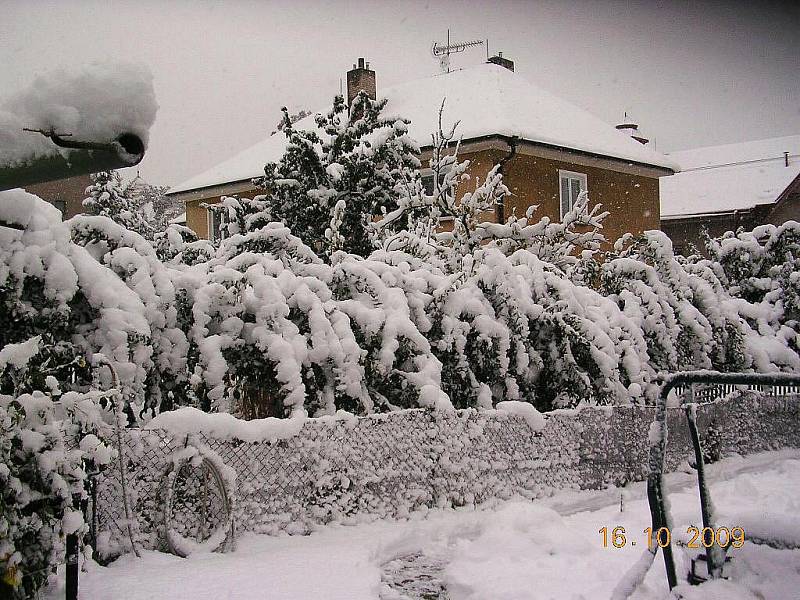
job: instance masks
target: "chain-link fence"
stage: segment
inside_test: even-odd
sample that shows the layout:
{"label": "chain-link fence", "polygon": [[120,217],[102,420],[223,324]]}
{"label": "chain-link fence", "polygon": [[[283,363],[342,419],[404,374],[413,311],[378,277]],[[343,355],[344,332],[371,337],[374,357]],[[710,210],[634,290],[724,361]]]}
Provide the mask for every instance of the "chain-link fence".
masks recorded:
{"label": "chain-link fence", "polygon": [[[534,431],[522,417],[497,411],[465,410],[442,414],[420,409],[348,420],[309,419],[297,435],[272,441],[246,442],[233,439],[215,439],[202,434],[176,436],[164,431],[126,430],[122,450],[129,496],[133,507],[135,543],[141,547],[165,549],[165,520],[182,535],[202,541],[224,520],[220,512],[220,498],[199,466],[180,475],[170,517],[164,519],[165,493],[176,452],[187,446],[206,447],[236,472],[234,514],[237,531],[303,533],[332,520],[342,521],[401,517],[431,508],[468,505],[517,496],[532,498],[545,496],[557,489],[591,489],[643,479],[646,473],[647,437],[654,409],[627,405],[550,413],[541,431]],[[795,396],[774,397],[747,393],[699,408],[698,419],[701,435],[712,430],[716,449],[722,455],[800,445],[800,400]],[[114,555],[129,549],[118,469],[109,469],[97,478],[94,518],[97,524],[97,544],[102,555]],[[690,455],[690,446],[683,411],[670,410],[667,467],[674,470]]]}

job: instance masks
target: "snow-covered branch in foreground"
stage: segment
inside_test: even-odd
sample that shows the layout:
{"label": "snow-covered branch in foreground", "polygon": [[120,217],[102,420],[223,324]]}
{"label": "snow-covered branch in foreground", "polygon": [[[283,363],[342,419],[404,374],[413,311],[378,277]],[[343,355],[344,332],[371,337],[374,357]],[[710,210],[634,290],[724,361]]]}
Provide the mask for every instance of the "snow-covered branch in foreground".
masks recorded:
{"label": "snow-covered branch in foreground", "polygon": [[547,216],[535,222],[532,218],[537,208],[533,205],[522,219],[513,215],[504,223],[494,223],[490,220],[497,207],[510,192],[504,184],[499,164],[490,170],[483,181],[477,180],[473,190],[467,190],[470,160],[459,161],[460,140],[456,140],[457,122],[446,130],[443,125],[444,101],[439,112],[439,130],[432,135],[432,155],[430,161],[432,186],[429,194],[417,178],[411,178],[398,188],[401,193],[397,209],[386,214],[375,225],[383,234],[383,248],[387,250],[403,250],[418,256],[439,257],[444,268],[452,273],[469,271],[480,258],[482,248],[495,247],[509,255],[520,249],[529,250],[543,260],[564,268],[579,261],[579,255],[590,256],[596,253],[605,239],[601,232],[602,222],[609,213],[600,211],[600,204],[590,208],[587,194],[583,192],[561,222],[551,222]]}
{"label": "snow-covered branch in foreground", "polygon": [[[447,130],[443,125],[444,99],[439,110],[438,130],[432,134],[432,154],[429,162],[432,182],[431,193],[427,192],[418,177],[409,177],[397,187],[400,195],[396,209],[383,215],[375,225],[377,230],[383,232],[383,249],[406,248],[429,246],[448,263],[451,271],[464,271],[466,263],[472,264],[472,255],[480,246],[482,239],[480,232],[482,215],[495,210],[496,205],[510,193],[503,183],[499,164],[490,170],[483,181],[476,181],[474,189],[466,191],[458,199],[457,194],[459,189],[464,190],[470,178],[467,172],[471,161],[458,161],[460,139],[456,140],[457,121]],[[452,225],[450,231],[443,231],[441,227],[442,221]],[[408,233],[414,233],[420,239],[414,240]]]}
{"label": "snow-covered branch in foreground", "polygon": [[146,148],[150,128],[154,122],[157,109],[151,74],[144,66],[128,63],[90,64],[74,71],[59,70],[37,77],[28,88],[0,101],[0,167],[15,166],[37,159],[61,153],[68,157],[70,150],[60,149],[40,133],[24,131],[24,128],[51,131],[72,141],[109,143],[125,132],[139,136]]}
{"label": "snow-covered branch in foreground", "polygon": [[491,245],[496,246],[508,255],[519,249],[526,249],[534,253],[541,259],[563,268],[579,261],[577,253],[587,251],[591,254],[598,252],[602,243],[606,241],[602,233],[602,221],[608,216],[609,212],[599,212],[602,206],[598,204],[589,209],[588,193],[584,191],[579,196],[570,211],[566,213],[560,222],[551,222],[547,216],[535,222],[533,218],[538,206],[530,206],[524,218],[517,218],[513,215],[503,224],[487,222],[479,224],[482,239],[488,239]]}
{"label": "snow-covered branch in foreground", "polygon": [[[55,377],[49,376],[47,383],[51,390],[9,395],[0,393],[0,504],[3,508],[2,519],[3,534],[0,538],[0,589],[16,598],[32,598],[46,581],[51,567],[64,560],[64,535],[84,534],[88,529],[74,503],[76,498],[87,498],[85,483],[87,472],[99,469],[110,462],[114,453],[109,443],[113,415],[101,406],[109,401],[96,393],[61,392]],[[3,348],[0,380],[6,380],[11,369],[21,388],[35,384],[42,361],[36,359],[40,351],[47,352],[40,335],[21,343],[8,344]]]}

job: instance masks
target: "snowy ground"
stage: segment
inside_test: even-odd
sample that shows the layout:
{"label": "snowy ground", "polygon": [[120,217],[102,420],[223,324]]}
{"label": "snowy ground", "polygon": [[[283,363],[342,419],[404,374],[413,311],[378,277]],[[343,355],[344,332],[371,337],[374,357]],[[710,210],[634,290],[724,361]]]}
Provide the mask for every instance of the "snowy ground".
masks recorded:
{"label": "snowy ground", "polygon": [[[625,489],[563,493],[541,502],[507,502],[490,509],[430,512],[426,517],[402,522],[381,522],[351,526],[329,526],[309,536],[277,537],[242,535],[234,553],[197,555],[188,559],[147,551],[140,560],[128,555],[105,568],[94,565],[81,575],[80,597],[96,599],[295,599],[400,600],[396,585],[404,579],[415,579],[421,592],[414,598],[483,599],[606,599],[617,582],[642,553],[650,517],[642,483]],[[710,467],[712,495],[719,516],[717,525],[738,526],[739,519],[769,525],[789,539],[800,530],[795,516],[800,508],[800,450],[785,450],[743,458],[733,457]],[[800,597],[800,550],[779,550],[748,542],[739,550],[734,550],[730,582],[717,582],[686,590],[685,598],[736,600],[740,598],[788,599]],[[688,524],[700,524],[699,507],[693,473],[674,473],[668,479],[675,532],[685,532]],[[660,553],[635,599],[643,600],[667,597],[662,557]],[[625,549],[603,548],[600,527],[624,526],[629,536]]]}

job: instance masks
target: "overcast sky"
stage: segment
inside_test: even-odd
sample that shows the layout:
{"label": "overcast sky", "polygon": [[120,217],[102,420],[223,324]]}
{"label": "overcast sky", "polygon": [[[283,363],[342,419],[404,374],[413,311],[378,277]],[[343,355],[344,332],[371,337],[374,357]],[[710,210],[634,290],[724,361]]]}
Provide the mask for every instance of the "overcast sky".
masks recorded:
{"label": "overcast sky", "polygon": [[[177,184],[261,140],[276,126],[281,106],[319,110],[329,104],[347,70],[359,56],[365,56],[377,73],[378,95],[381,87],[438,73],[438,63],[429,55],[432,42],[445,40],[448,26],[453,40],[488,39],[491,53],[500,50],[515,61],[517,74],[615,124],[628,109],[661,151],[665,151],[800,133],[800,2],[630,2],[602,1],[517,2],[496,0],[482,2],[373,0],[348,2],[294,1],[149,1],[121,2],[0,0],[0,99],[21,89],[53,67],[103,60],[138,60],[152,69],[159,108],[147,155],[139,167],[144,178],[156,184]],[[453,68],[469,66],[486,60],[485,48],[477,48],[453,57]]]}

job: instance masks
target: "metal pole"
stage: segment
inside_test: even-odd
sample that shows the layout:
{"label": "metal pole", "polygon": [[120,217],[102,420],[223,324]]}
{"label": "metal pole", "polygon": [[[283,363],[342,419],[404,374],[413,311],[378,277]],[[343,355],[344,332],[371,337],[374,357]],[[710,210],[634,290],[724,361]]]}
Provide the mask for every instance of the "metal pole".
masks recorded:
{"label": "metal pole", "polygon": [[79,572],[78,557],[78,536],[75,534],[69,534],[66,538],[66,600],[77,600],[78,596],[78,576]]}
{"label": "metal pole", "polygon": [[[71,141],[49,132],[39,132],[50,138],[54,142],[53,151],[50,155],[36,157],[31,156],[12,166],[0,166],[0,191],[20,187],[107,170],[134,166],[141,161],[145,153],[144,142],[135,134],[123,134],[115,140],[104,142],[88,142]],[[66,148],[66,157],[55,151],[57,147]]]}
{"label": "metal pole", "polygon": [[131,547],[137,558],[142,558],[135,545],[132,530],[131,520],[132,518],[128,500],[123,453],[123,444],[121,430],[120,420],[124,414],[123,398],[119,385],[119,378],[116,369],[107,357],[101,355],[98,364],[103,364],[108,367],[112,375],[112,385],[116,392],[118,403],[115,407],[115,413],[116,435],[118,450],[118,463],[123,500],[123,504],[126,520],[126,527]]}
{"label": "metal pole", "polygon": [[[66,600],[77,600],[78,596],[79,556],[79,541],[77,533],[71,533],[66,536]],[[81,502],[80,495],[73,495],[73,508],[79,508]]]}
{"label": "metal pole", "polygon": [[[688,423],[690,435],[694,448],[696,465],[703,526],[704,540],[706,531],[715,531],[710,494],[706,482],[704,467],[703,448],[700,440],[696,422],[696,414],[697,404],[690,404],[684,407]],[[714,544],[712,539],[710,544],[707,548],[707,557],[708,571],[712,578],[719,578],[724,561],[724,557],[719,556],[719,547]]]}
{"label": "metal pole", "polygon": [[90,490],[92,511],[90,529],[90,538],[93,551],[93,557],[96,557],[97,551],[97,490],[96,473],[90,477]]}
{"label": "metal pole", "polygon": [[[785,373],[760,374],[756,373],[726,373],[707,371],[689,371],[666,376],[656,404],[655,422],[658,428],[658,435],[651,443],[649,452],[648,497],[655,536],[656,526],[667,526],[670,520],[664,493],[663,476],[667,437],[666,402],[669,392],[676,386],[698,383],[739,384],[800,385],[800,375]],[[670,542],[663,548],[666,572],[670,589],[674,588],[677,584],[674,561]],[[707,498],[710,507],[710,494]]]}

